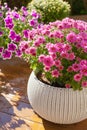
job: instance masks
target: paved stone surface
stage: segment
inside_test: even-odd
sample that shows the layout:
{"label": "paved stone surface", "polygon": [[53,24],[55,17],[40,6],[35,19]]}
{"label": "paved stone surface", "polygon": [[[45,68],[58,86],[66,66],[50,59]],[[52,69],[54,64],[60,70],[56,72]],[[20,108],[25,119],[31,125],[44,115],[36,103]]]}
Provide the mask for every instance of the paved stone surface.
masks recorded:
{"label": "paved stone surface", "polygon": [[30,105],[28,100],[27,97],[27,83],[29,76],[30,72],[29,65],[22,60],[17,59],[19,58],[14,58],[14,59],[6,61],[4,61],[0,59],[0,130],[87,130],[87,120],[81,122],[76,124],[70,125],[62,125],[54,124],[45,120],[44,120],[35,113]]}

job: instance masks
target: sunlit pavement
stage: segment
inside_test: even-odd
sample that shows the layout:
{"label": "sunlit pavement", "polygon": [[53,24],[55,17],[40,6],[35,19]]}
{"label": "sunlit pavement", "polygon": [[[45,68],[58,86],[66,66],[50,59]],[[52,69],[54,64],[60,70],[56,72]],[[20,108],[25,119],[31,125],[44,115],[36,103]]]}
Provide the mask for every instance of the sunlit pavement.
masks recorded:
{"label": "sunlit pavement", "polygon": [[0,130],[87,130],[87,120],[85,120],[79,123],[71,125],[62,125],[54,124],[45,120],[44,120],[36,114],[35,113],[30,105],[28,100],[27,97],[27,83],[29,76],[30,72],[29,65],[25,62],[24,61],[17,58],[15,58],[11,60],[4,61],[0,59],[0,96]]}

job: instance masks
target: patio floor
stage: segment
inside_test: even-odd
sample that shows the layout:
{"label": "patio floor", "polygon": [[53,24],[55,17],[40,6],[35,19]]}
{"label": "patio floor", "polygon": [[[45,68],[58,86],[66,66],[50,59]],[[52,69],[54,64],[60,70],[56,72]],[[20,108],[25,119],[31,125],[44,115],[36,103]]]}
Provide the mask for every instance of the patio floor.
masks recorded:
{"label": "patio floor", "polygon": [[50,122],[46,121],[40,117],[36,114],[35,113],[30,105],[28,100],[27,97],[27,83],[29,76],[30,72],[28,64],[23,61],[16,58],[12,60],[3,61],[0,59],[0,96],[0,130],[87,130],[87,120],[85,120],[79,123],[71,125],[62,125],[54,124]]}

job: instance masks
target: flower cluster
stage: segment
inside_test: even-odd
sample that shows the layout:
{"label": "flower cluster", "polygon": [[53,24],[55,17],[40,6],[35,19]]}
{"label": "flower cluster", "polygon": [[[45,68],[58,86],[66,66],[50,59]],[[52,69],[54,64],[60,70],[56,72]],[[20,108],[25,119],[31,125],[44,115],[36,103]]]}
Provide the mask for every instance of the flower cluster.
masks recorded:
{"label": "flower cluster", "polygon": [[21,41],[19,47],[22,52],[23,53],[25,58],[29,58],[29,62],[31,66],[32,69],[37,73],[39,73],[45,76],[50,83],[52,85],[56,85],[56,86],[69,88],[71,87],[75,90],[80,90],[84,87],[87,87],[87,23],[83,21],[71,19],[70,18],[66,18],[61,21],[50,22],[49,24],[45,24],[40,27],[41,28],[34,29],[28,32],[28,40]]}
{"label": "flower cluster", "polygon": [[31,28],[36,28],[40,26],[38,21],[40,17],[40,16],[36,11],[32,11],[31,14],[27,11],[27,8],[23,6],[20,11],[21,12],[18,12],[16,7],[15,6],[14,10],[11,10],[5,2],[4,6],[0,6],[0,56],[4,59],[10,59],[12,57],[12,53],[14,56],[14,54],[19,57],[23,54],[22,53],[18,47],[19,42],[24,39],[26,40],[28,38],[28,34],[29,30],[33,29]]}

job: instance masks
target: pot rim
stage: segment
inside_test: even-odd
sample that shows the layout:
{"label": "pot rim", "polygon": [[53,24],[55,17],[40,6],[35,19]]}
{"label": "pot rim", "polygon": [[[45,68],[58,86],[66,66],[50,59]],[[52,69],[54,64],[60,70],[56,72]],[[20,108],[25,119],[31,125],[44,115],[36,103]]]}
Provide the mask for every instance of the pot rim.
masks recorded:
{"label": "pot rim", "polygon": [[74,92],[79,91],[80,92],[85,89],[87,88],[83,88],[82,90],[75,90],[72,88],[66,88],[56,87],[55,85],[55,87],[51,85],[46,84],[46,83],[40,81],[35,74],[35,72],[33,70],[31,73],[35,78],[36,81],[37,79],[39,83],[44,85],[45,83],[46,85],[45,86],[50,88],[54,88],[62,90],[71,90],[72,91],[73,89]]}

